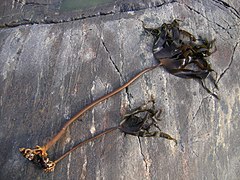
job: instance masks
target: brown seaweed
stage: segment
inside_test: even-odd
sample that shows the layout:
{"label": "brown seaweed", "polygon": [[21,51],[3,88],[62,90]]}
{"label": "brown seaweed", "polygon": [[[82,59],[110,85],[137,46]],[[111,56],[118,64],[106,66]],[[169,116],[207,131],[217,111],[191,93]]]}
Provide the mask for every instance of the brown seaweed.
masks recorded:
{"label": "brown seaweed", "polygon": [[55,163],[49,160],[47,151],[63,136],[67,128],[82,115],[87,111],[92,108],[98,104],[111,97],[120,92],[130,85],[134,82],[144,74],[160,66],[156,65],[148,68],[146,68],[140,72],[127,82],[118,88],[107,94],[94,101],[80,110],[77,114],[67,121],[59,132],[49,141],[44,145],[42,146],[38,146],[38,144],[35,148],[29,149],[31,148],[19,148],[20,153],[27,159],[35,164],[36,164],[42,167],[46,171],[50,171],[55,168]]}
{"label": "brown seaweed", "polygon": [[[162,132],[157,123],[160,119],[161,110],[155,110],[155,107],[149,108],[144,107],[146,106],[141,106],[131,113],[124,116],[123,120],[120,124],[119,128],[123,133],[140,137],[160,137],[165,138],[169,140],[173,140],[177,144],[177,140],[173,138],[169,135],[163,132]],[[155,128],[155,130],[151,129]]]}
{"label": "brown seaweed", "polygon": [[[175,141],[177,141],[169,135],[161,131],[157,124],[161,111],[157,111],[153,108],[139,108],[124,117],[119,126],[111,128],[97,135],[78,144],[55,161],[50,161],[47,152],[63,135],[68,127],[84,113],[98,104],[120,92],[131,84],[144,74],[154,69],[159,66],[163,66],[169,73],[182,78],[190,78],[198,80],[205,89],[209,93],[218,99],[218,96],[210,91],[206,86],[204,81],[207,77],[212,81],[217,89],[216,81],[210,73],[214,71],[206,58],[216,51],[216,48],[213,50],[215,40],[208,41],[208,40],[201,37],[196,38],[190,33],[179,28],[179,20],[175,20],[169,24],[164,24],[158,28],[148,28],[144,27],[146,31],[150,33],[154,36],[153,53],[154,57],[159,61],[159,65],[147,68],[142,71],[126,83],[117,89],[99,98],[82,109],[74,116],[70,120],[66,122],[62,128],[49,142],[42,146],[37,146],[32,149],[24,148],[20,148],[20,151],[25,158],[44,169],[47,172],[53,171],[57,163],[73,151],[84,144],[100,137],[117,129],[126,134],[142,137],[160,137]],[[155,128],[155,130],[151,129]]]}
{"label": "brown seaweed", "polygon": [[46,172],[52,172],[55,168],[58,163],[67,156],[78,148],[89,142],[97,139],[118,129],[126,135],[131,135],[139,137],[159,137],[174,141],[177,145],[177,140],[171,137],[169,134],[162,132],[157,123],[160,119],[161,110],[155,110],[154,103],[150,103],[153,105],[151,107],[147,107],[148,104],[140,107],[136,109],[130,113],[125,115],[122,119],[121,123],[117,126],[106,130],[88,139],[81,142],[62,155],[58,159],[54,161],[50,161],[50,160],[47,154],[43,156],[39,150],[40,147],[38,147],[34,150],[22,148],[20,150],[24,157],[25,157],[34,164],[41,168]]}
{"label": "brown seaweed", "polygon": [[196,38],[195,36],[188,32],[179,28],[179,20],[175,20],[170,24],[165,23],[161,26],[156,28],[147,28],[144,24],[144,29],[154,37],[154,41],[152,50],[154,55],[155,59],[159,61],[160,65],[164,67],[168,72],[178,77],[183,78],[190,79],[194,79],[200,82],[204,89],[210,94],[219,99],[219,97],[208,88],[205,84],[204,80],[209,77],[211,81],[214,85],[216,89],[218,89],[216,81],[210,73],[215,71],[211,67],[211,65],[206,58],[216,51],[216,47],[214,45],[215,39],[210,41],[201,37]]}

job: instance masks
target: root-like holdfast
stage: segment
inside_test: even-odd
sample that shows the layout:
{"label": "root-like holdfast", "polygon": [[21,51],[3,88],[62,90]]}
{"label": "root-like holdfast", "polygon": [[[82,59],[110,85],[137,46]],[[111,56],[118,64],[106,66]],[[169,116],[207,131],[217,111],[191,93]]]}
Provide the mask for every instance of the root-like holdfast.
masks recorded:
{"label": "root-like holdfast", "polygon": [[[177,145],[177,140],[173,138],[168,134],[161,131],[157,123],[160,119],[161,110],[155,110],[155,106],[150,107],[152,108],[147,107],[148,104],[141,106],[130,113],[125,115],[119,125],[106,130],[101,133],[90,138],[78,144],[72,148],[56,160],[54,161],[50,161],[48,155],[42,151],[41,147],[37,145],[35,149],[29,149],[21,148],[20,151],[24,157],[41,168],[46,172],[53,172],[56,166],[56,164],[78,148],[89,142],[97,139],[118,129],[125,134],[140,137],[159,137],[174,141]],[[154,129],[156,130],[151,130]]]}
{"label": "root-like holdfast", "polygon": [[204,80],[208,77],[210,78],[210,82],[211,80],[217,90],[218,88],[216,81],[210,73],[215,72],[206,58],[216,51],[216,47],[214,45],[215,39],[210,41],[206,40],[200,36],[197,38],[190,33],[186,31],[179,28],[179,20],[175,20],[170,24],[165,23],[161,26],[156,28],[148,28],[143,25],[143,28],[152,35],[154,36],[153,50],[152,48],[155,59],[159,61],[160,65],[164,67],[168,72],[176,76],[183,78],[191,78],[199,81],[206,91],[213,96],[218,99],[220,98],[214,93],[206,87]]}
{"label": "root-like holdfast", "polygon": [[41,168],[46,172],[52,172],[54,170],[56,163],[52,161],[49,160],[48,155],[40,146],[36,146],[34,149],[22,148],[19,149],[19,150],[26,159],[27,159]]}

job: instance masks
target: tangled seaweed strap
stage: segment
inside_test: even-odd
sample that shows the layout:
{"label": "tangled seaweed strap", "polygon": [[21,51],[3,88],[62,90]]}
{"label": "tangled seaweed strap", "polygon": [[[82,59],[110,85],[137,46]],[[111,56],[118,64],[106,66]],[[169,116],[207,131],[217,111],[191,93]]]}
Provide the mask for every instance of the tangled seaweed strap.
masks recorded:
{"label": "tangled seaweed strap", "polygon": [[[183,78],[190,78],[195,79],[200,81],[204,88],[209,93],[218,99],[218,96],[210,91],[205,85],[203,80],[210,76],[210,72],[214,71],[209,63],[206,58],[216,51],[216,47],[212,52],[211,50],[213,47],[215,39],[210,41],[201,37],[196,38],[190,33],[186,31],[179,28],[178,20],[174,20],[172,23],[168,24],[164,23],[161,27],[155,28],[147,28],[143,26],[145,30],[154,36],[153,55],[168,72],[176,76]],[[211,80],[216,88],[218,89],[215,78],[211,77]]]}
{"label": "tangled seaweed strap", "polygon": [[[157,123],[158,120],[159,122],[159,117],[161,113],[161,111],[156,111],[155,109],[145,108],[140,107],[131,113],[126,115],[120,124],[119,129],[126,134],[128,134],[141,137],[160,137],[165,138],[169,140],[173,140],[177,145],[177,140],[173,138],[169,135],[161,131]],[[154,131],[150,131],[152,127],[154,127],[158,129],[159,130]],[[145,113],[145,116],[143,117],[142,118],[139,114],[141,113]]]}

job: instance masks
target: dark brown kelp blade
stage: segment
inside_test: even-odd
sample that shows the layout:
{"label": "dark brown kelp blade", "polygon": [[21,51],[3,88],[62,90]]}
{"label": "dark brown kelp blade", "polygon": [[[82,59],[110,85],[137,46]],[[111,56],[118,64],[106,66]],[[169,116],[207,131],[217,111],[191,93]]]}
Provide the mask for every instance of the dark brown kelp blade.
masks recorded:
{"label": "dark brown kelp blade", "polygon": [[207,70],[196,71],[188,69],[167,69],[167,71],[174,75],[182,78],[186,78],[187,80],[187,78],[198,79],[204,79],[209,75],[209,71]]}
{"label": "dark brown kelp blade", "polygon": [[[203,80],[210,76],[210,73],[214,71],[211,67],[211,65],[206,58],[216,51],[216,48],[213,50],[215,39],[210,41],[201,37],[196,38],[190,33],[186,31],[179,28],[179,20],[174,20],[173,22],[168,24],[164,23],[161,27],[153,28],[147,28],[144,26],[145,30],[154,36],[153,50],[153,54],[155,58],[159,61],[160,65],[164,67],[168,72],[178,77],[195,79],[200,81],[206,91],[210,94],[217,98],[219,97],[210,91],[204,84]],[[218,90],[217,84],[215,79],[211,75],[211,81],[214,85]]]}
{"label": "dark brown kelp blade", "polygon": [[[142,109],[140,106],[140,109],[138,109],[130,114],[125,116],[123,120],[120,124],[119,129],[126,134],[128,134],[140,137],[160,137],[165,138],[169,140],[173,140],[176,144],[177,142],[177,140],[173,138],[169,135],[161,131],[157,124],[158,116],[160,115],[161,111],[156,111],[153,109]],[[158,130],[151,131],[152,128],[154,128]]]}

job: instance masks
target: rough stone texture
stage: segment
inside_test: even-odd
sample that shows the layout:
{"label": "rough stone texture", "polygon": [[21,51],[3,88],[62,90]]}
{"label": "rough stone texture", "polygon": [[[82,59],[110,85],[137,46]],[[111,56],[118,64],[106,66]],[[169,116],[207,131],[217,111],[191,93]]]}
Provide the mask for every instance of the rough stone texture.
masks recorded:
{"label": "rough stone texture", "polygon": [[[159,2],[157,6],[152,5],[147,8],[136,10],[109,14],[61,23],[55,23],[26,25],[0,29],[0,143],[0,179],[128,179],[238,179],[240,175],[240,109],[240,86],[239,79],[240,75],[239,12],[239,4],[237,0],[227,3],[223,1],[211,0],[207,2],[184,0],[171,2]],[[45,143],[59,131],[64,122],[85,106],[97,98],[115,89],[135,75],[139,71],[156,63],[151,52],[152,38],[143,31],[141,20],[149,26],[155,27],[160,25],[164,22],[170,22],[175,18],[183,20],[180,26],[196,35],[202,35],[211,39],[216,38],[216,44],[218,51],[211,56],[212,65],[218,73],[219,93],[221,100],[219,101],[208,95],[196,81],[181,79],[171,75],[160,68],[146,74],[127,89],[97,106],[83,116],[68,129],[66,134],[49,152],[51,158],[55,159],[75,144],[109,127],[117,125],[125,113],[145,103],[153,96],[156,100],[156,106],[163,109],[162,120],[160,124],[162,130],[177,138],[179,143],[176,147],[173,142],[161,139],[126,136],[116,131],[77,150],[59,163],[53,173],[46,174],[24,159],[18,151],[19,147],[31,147]]]}
{"label": "rough stone texture", "polygon": [[50,24],[66,22],[74,21],[89,18],[102,16],[109,15],[116,15],[123,12],[132,11],[137,11],[146,9],[152,7],[157,7],[167,3],[169,3],[173,0],[115,0],[111,3],[103,4],[98,6],[83,10],[80,9],[71,11],[62,9],[62,1],[68,1],[66,0],[10,0],[1,0],[3,5],[0,8],[0,27],[13,27],[21,25],[36,24]]}

